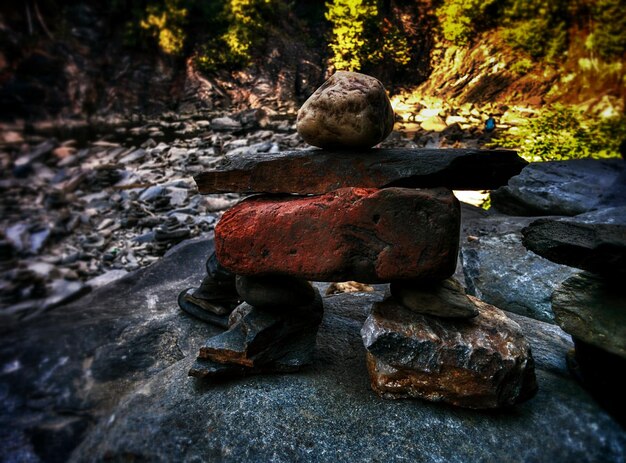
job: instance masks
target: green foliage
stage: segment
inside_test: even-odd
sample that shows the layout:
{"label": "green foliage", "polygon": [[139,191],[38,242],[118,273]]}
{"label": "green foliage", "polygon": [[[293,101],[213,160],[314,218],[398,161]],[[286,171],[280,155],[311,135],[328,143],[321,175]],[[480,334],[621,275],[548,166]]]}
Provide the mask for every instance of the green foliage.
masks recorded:
{"label": "green foliage", "polygon": [[466,45],[475,33],[478,25],[487,21],[488,14],[493,8],[497,4],[497,0],[446,0],[436,13],[440,20],[443,35],[445,39],[459,46]]}
{"label": "green foliage", "polygon": [[159,46],[164,53],[174,55],[180,54],[183,50],[185,39],[184,25],[187,16],[188,10],[182,6],[182,0],[165,0],[164,3],[157,3],[149,4],[146,8],[146,17],[140,21],[140,27],[149,32],[156,38]]}
{"label": "green foliage", "polygon": [[520,156],[531,162],[588,158],[606,158],[619,156],[618,150],[619,144],[626,136],[626,117],[623,115],[607,117],[587,115],[577,108],[557,104],[543,110],[536,118],[529,119],[525,125],[511,130],[500,137],[493,140],[492,145],[501,147],[518,149]]}
{"label": "green foliage", "polygon": [[382,16],[377,0],[336,0],[326,3],[325,18],[332,24],[332,33],[329,45],[332,55],[330,61],[336,70],[362,70],[368,66],[382,64],[386,64],[403,66],[409,63],[411,59],[409,42],[406,33],[389,19]]}
{"label": "green foliage", "polygon": [[236,68],[249,64],[251,59],[251,50],[263,41],[264,29],[268,22],[267,16],[272,6],[272,0],[226,0],[223,9],[218,16],[218,23],[214,29],[222,31],[207,38],[198,49],[194,60],[202,70],[213,71],[223,68]]}
{"label": "green foliage", "polygon": [[555,0],[548,2],[541,0],[509,0],[503,9],[502,14],[503,35],[506,41],[515,48],[523,50],[535,59],[544,58],[548,61],[555,61],[566,51],[568,43],[567,31],[570,19],[568,6],[570,2],[566,0]]}
{"label": "green foliage", "polygon": [[332,37],[329,44],[332,54],[331,62],[336,70],[348,70],[352,71],[361,69],[366,59],[366,43],[365,30],[378,14],[378,9],[375,0],[336,0],[326,3],[327,10],[325,16],[332,25]]}
{"label": "green foliage", "polygon": [[531,60],[527,58],[521,58],[516,61],[510,66],[509,70],[514,74],[521,76],[526,74],[533,68],[533,64]]}
{"label": "green foliage", "polygon": [[590,49],[596,52],[603,58],[607,60],[623,56],[626,52],[626,5],[624,0],[596,0],[592,7],[592,12],[591,16],[594,21],[592,32],[588,38],[587,44]]}

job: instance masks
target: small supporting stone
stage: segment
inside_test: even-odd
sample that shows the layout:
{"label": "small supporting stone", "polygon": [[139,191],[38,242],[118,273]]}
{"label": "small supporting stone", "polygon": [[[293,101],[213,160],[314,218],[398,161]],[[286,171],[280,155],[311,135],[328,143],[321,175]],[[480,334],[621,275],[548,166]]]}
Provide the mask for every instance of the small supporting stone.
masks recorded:
{"label": "small supporting stone", "polygon": [[376,303],[361,332],[367,351],[367,364],[370,375],[372,389],[384,398],[420,398],[432,401],[440,401],[463,407],[479,409],[510,406],[528,399],[534,395],[537,389],[533,360],[529,346],[516,323],[506,317],[502,311],[475,298],[471,298],[480,312],[476,318],[462,320],[446,319],[417,314],[406,309],[390,298],[380,303]]}
{"label": "small supporting stone", "polygon": [[263,309],[243,303],[232,312],[229,319],[229,329],[225,332],[209,339],[199,352],[198,360],[188,374],[197,377],[223,377],[275,371],[294,371],[311,362],[317,331],[323,315],[323,303],[318,290],[311,287],[314,297],[308,304],[288,307],[284,305],[271,306],[266,303]]}
{"label": "small supporting stone", "polygon": [[235,307],[241,302],[236,289],[235,278],[236,276],[220,265],[214,251],[206,262],[207,275],[198,289],[188,288],[180,293],[178,299],[179,307],[188,314],[207,322],[224,328],[228,328],[228,317]]}
{"label": "small supporting stone", "polygon": [[453,277],[439,282],[392,282],[390,286],[391,295],[406,308],[413,312],[447,318],[473,318],[479,314],[476,304],[472,302],[466,294],[464,288]]}

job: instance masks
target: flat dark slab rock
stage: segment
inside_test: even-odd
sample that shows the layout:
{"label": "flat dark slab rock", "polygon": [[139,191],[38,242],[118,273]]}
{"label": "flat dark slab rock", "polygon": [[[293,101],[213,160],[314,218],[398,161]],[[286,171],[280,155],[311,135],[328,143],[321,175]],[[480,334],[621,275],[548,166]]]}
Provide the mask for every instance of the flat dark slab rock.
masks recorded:
{"label": "flat dark slab rock", "polygon": [[626,206],[626,162],[620,159],[607,159],[601,160],[582,159],[575,160],[532,163],[519,174],[511,179],[508,184],[491,193],[491,204],[496,210],[510,215],[527,216],[556,215],[574,216],[599,208]]}
{"label": "flat dark slab rock", "polygon": [[206,274],[203,264],[213,248],[210,240],[182,244],[158,263],[92,293],[70,306],[60,307],[23,326],[3,332],[0,341],[0,454],[5,461],[278,461],[492,461],[525,462],[532,461],[577,462],[620,461],[626,457],[626,435],[623,429],[601,409],[567,372],[564,356],[573,344],[558,327],[513,315],[531,346],[536,363],[539,391],[533,399],[508,411],[493,413],[471,411],[415,400],[383,401],[370,390],[362,340],[359,332],[372,304],[382,299],[382,292],[339,295],[325,298],[326,313],[320,329],[313,365],[294,374],[267,374],[217,383],[187,377],[202,343],[222,330],[191,318],[177,307],[176,296],[184,287],[197,286]]}
{"label": "flat dark slab rock", "polygon": [[551,261],[596,273],[615,279],[622,280],[626,273],[626,207],[614,207],[591,212],[573,217],[559,218],[543,218],[533,222],[522,230],[523,236],[523,244],[530,250]]}
{"label": "flat dark slab rock", "polygon": [[466,190],[494,189],[506,184],[511,177],[518,174],[528,164],[514,151],[504,150],[450,149],[374,149],[353,152],[318,150],[289,151],[278,153],[261,153],[241,155],[229,158],[225,164],[213,171],[198,174],[194,178],[202,194],[228,192],[251,193],[259,192],[274,193],[320,194],[344,187],[378,188],[392,186],[416,188],[446,187],[451,189]]}

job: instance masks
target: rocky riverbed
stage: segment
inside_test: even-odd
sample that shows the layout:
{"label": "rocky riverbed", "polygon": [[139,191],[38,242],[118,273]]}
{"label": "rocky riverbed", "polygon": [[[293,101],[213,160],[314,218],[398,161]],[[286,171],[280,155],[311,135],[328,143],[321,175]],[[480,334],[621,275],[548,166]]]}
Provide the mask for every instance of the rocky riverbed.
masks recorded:
{"label": "rocky riverbed", "polygon": [[[183,115],[165,113],[158,119],[145,119],[138,116],[87,121],[50,121],[33,124],[3,125],[0,130],[0,317],[8,323],[31,318],[133,271],[156,262],[171,246],[183,240],[203,235],[211,230],[223,211],[237,202],[239,197],[233,194],[199,195],[192,176],[243,153],[271,153],[308,147],[295,131],[295,114],[252,109],[235,114],[199,113]],[[483,132],[484,119],[495,112],[505,121],[512,120],[506,107],[480,109],[470,106],[457,111],[444,107],[434,109],[415,104],[405,107],[396,124],[396,130],[381,146],[390,147],[480,147],[492,136]]]}

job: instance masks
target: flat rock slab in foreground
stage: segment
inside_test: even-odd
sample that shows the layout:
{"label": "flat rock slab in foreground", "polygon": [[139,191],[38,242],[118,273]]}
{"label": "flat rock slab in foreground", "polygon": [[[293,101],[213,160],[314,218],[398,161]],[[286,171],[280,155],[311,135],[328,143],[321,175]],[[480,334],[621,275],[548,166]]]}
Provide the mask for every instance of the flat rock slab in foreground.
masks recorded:
{"label": "flat rock slab in foreground", "polygon": [[511,317],[520,324],[535,357],[539,388],[536,397],[510,410],[496,413],[466,410],[417,400],[385,401],[370,390],[362,340],[359,332],[372,304],[381,300],[382,293],[345,294],[324,298],[326,313],[320,329],[313,365],[297,374],[263,375],[216,383],[198,381],[186,375],[204,341],[221,331],[189,317],[176,306],[177,291],[200,283],[205,274],[204,262],[212,247],[205,242],[182,245],[157,264],[93,293],[81,302],[55,310],[13,332],[3,332],[0,341],[0,388],[3,405],[0,409],[0,452],[7,461],[71,461],[75,462],[134,461],[169,462],[173,461],[274,462],[314,461],[327,462],[384,461],[457,462],[476,461],[527,462],[531,461],[574,462],[622,461],[626,456],[626,435],[623,429],[601,409],[567,372],[564,355],[573,345],[559,327],[516,316]]}
{"label": "flat rock slab in foreground", "polygon": [[390,298],[375,305],[361,331],[368,352],[367,361],[373,389],[383,397],[392,399],[414,397],[476,409],[505,407],[530,399],[536,392],[537,388],[532,354],[519,326],[500,310],[476,299],[471,299],[478,308],[480,315],[469,320],[453,320],[417,314],[406,309]]}
{"label": "flat rock slab in foreground", "polygon": [[238,275],[285,274],[313,281],[355,281],[370,283],[422,278],[445,279],[454,273],[457,258],[460,222],[459,203],[450,191],[443,188],[422,190],[402,188],[373,189],[345,188],[324,195],[311,197],[273,196],[254,197],[243,201],[226,212],[216,226],[215,235],[217,257],[222,265]]}
{"label": "flat rock slab in foreground", "polygon": [[263,153],[240,155],[228,159],[227,163],[213,171],[202,173],[194,177],[200,192],[204,194],[226,192],[252,193],[256,192],[277,193],[320,194],[346,187],[378,188],[392,186],[415,188],[445,187],[460,190],[494,189],[506,184],[511,177],[518,174],[528,164],[514,151],[504,150],[450,149],[373,149],[350,152],[317,150],[289,151],[280,153]]}

